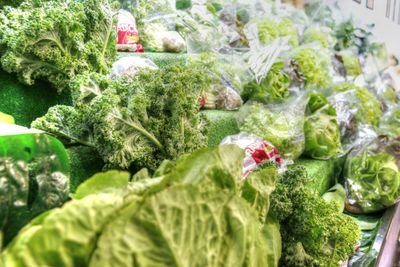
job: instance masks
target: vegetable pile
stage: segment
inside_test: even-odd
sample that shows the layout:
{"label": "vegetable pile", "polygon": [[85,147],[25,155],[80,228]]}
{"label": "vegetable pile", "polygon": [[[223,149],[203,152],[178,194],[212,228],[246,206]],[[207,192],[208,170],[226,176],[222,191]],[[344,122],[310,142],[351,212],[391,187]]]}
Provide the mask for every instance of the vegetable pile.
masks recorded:
{"label": "vegetable pile", "polygon": [[[320,3],[307,4],[304,11],[288,5],[276,5],[275,1],[235,1],[221,0],[189,1],[149,0],[145,1],[79,0],[26,0],[16,2],[0,1],[0,63],[10,80],[18,80],[26,85],[23,90],[36,90],[41,85],[56,98],[40,114],[30,115],[31,131],[21,134],[17,125],[20,114],[0,109],[0,266],[66,266],[230,266],[303,267],[362,266],[366,257],[373,262],[378,255],[370,253],[379,223],[366,227],[361,216],[372,213],[377,218],[400,199],[400,95],[391,78],[381,75],[385,68],[385,51],[366,28],[355,25],[351,19],[334,16],[335,10]],[[122,39],[135,53],[119,53]],[[61,92],[67,100],[58,102]]]}

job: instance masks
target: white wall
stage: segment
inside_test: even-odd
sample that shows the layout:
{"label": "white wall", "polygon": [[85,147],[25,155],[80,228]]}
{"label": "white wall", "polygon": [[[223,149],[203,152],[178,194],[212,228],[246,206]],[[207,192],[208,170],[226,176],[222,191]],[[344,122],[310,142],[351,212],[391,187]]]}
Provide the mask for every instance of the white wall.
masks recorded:
{"label": "white wall", "polygon": [[[368,24],[375,23],[374,33],[378,41],[384,42],[386,44],[388,51],[400,57],[400,0],[375,0],[373,10],[367,8],[366,5],[367,0],[361,0],[361,4],[353,0],[325,0],[326,3],[331,4],[338,2],[342,12],[345,15],[353,15],[355,21],[364,24]],[[388,4],[390,7],[390,11],[389,18],[386,17],[387,9]]]}

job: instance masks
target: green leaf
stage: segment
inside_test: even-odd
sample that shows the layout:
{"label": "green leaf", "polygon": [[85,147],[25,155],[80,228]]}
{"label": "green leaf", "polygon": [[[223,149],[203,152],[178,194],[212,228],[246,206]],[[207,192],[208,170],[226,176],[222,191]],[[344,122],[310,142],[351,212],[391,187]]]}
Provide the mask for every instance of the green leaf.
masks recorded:
{"label": "green leaf", "polygon": [[120,267],[141,266],[206,266],[210,267],[217,266],[273,266],[267,264],[264,255],[269,249],[265,240],[259,231],[259,226],[256,214],[249,207],[245,201],[227,192],[197,187],[193,185],[178,185],[146,198],[140,206],[134,201],[122,211],[121,215],[107,225],[97,244],[97,249],[93,255],[89,266],[116,266]]}
{"label": "green leaf", "polygon": [[336,184],[336,185],[327,191],[322,197],[326,202],[329,202],[334,203],[337,207],[339,212],[343,212],[344,210],[346,193],[344,187],[340,184]]}
{"label": "green leaf", "polygon": [[124,189],[127,187],[130,179],[130,172],[125,172],[113,170],[114,171],[110,171],[96,174],[87,180],[78,187],[75,193],[71,195],[72,198],[77,199],[82,199],[88,196],[93,194],[104,193],[109,193]]}
{"label": "green leaf", "polygon": [[270,204],[270,197],[271,193],[275,190],[275,183],[277,175],[277,171],[275,166],[270,166],[255,172],[251,173],[246,179],[243,184],[241,188],[241,197],[248,201],[251,206],[258,212],[260,221],[264,223],[266,219]]}
{"label": "green leaf", "polygon": [[53,210],[40,219],[35,225],[28,225],[16,238],[13,242],[3,253],[0,260],[3,260],[5,266],[13,266],[17,267],[30,266],[57,266],[62,267],[87,266],[96,244],[97,239],[103,228],[123,205],[123,201],[122,197],[110,194],[99,194],[90,196],[83,199],[69,202],[63,208]]}

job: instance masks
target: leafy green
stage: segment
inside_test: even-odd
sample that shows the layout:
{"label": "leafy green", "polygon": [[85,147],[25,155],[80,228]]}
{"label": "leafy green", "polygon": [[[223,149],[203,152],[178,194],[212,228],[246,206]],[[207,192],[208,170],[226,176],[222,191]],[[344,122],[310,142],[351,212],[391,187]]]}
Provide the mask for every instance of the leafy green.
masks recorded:
{"label": "leafy green", "polygon": [[351,76],[357,76],[361,74],[361,68],[359,60],[357,57],[353,57],[344,55],[341,55],[341,58],[343,62],[344,67],[346,71],[346,75]]}
{"label": "leafy green", "polygon": [[77,190],[71,197],[78,200],[90,195],[98,193],[111,193],[115,190],[122,189],[127,187],[130,179],[130,173],[126,172],[114,171],[107,171],[109,172],[100,173],[96,174],[87,180],[79,186]]}
{"label": "leafy green", "polygon": [[305,142],[305,149],[304,153],[309,156],[316,159],[327,159],[337,155],[342,152],[340,129],[336,117],[336,111],[332,106],[328,104],[328,101],[322,94],[311,94],[306,112],[306,117],[304,126]]}
{"label": "leafy green", "polygon": [[309,47],[304,47],[294,52],[293,56],[293,60],[297,66],[298,70],[305,78],[305,87],[314,87],[318,89],[323,89],[327,87],[330,83],[332,79],[330,72],[331,65],[331,61],[329,57],[322,50],[316,49]]}
{"label": "leafy green", "polygon": [[339,266],[339,262],[346,259],[354,253],[354,247],[360,235],[359,228],[356,222],[351,218],[340,213],[335,204],[326,202],[306,186],[308,178],[305,169],[301,167],[297,167],[288,171],[279,177],[274,193],[271,196],[271,207],[270,211],[272,216],[276,216],[280,222],[283,245],[282,257],[280,263],[281,266]]}
{"label": "leafy green", "polygon": [[303,153],[304,147],[304,133],[303,129],[304,121],[303,113],[299,109],[297,114],[295,110],[276,112],[263,107],[261,104],[256,103],[250,106],[249,114],[245,117],[244,121],[240,126],[241,131],[247,132],[258,136],[271,143],[276,146],[283,157],[294,160],[298,158]]}
{"label": "leafy green", "polygon": [[325,201],[334,203],[337,207],[339,212],[343,212],[344,210],[346,193],[344,187],[340,184],[336,184],[336,185],[327,191],[322,197]]}
{"label": "leafy green", "polygon": [[328,48],[332,47],[333,39],[333,37],[328,33],[328,29],[325,29],[325,31],[319,27],[315,27],[309,26],[305,31],[303,35],[303,39],[304,43],[311,43],[316,42],[320,44],[323,48]]}
{"label": "leafy green", "polygon": [[32,126],[81,144],[94,147],[107,164],[127,169],[132,163],[138,169],[146,167],[154,171],[164,159],[176,159],[179,155],[190,152],[207,145],[206,130],[206,123],[203,117],[199,112],[199,101],[201,93],[208,84],[208,76],[192,67],[174,66],[169,66],[161,70],[144,70],[132,79],[124,78],[116,80],[89,76],[79,77],[74,94],[75,103],[73,107],[56,106],[49,110],[48,114],[32,123]]}
{"label": "leafy green", "polygon": [[396,160],[392,155],[385,153],[371,154],[366,150],[359,154],[354,156],[349,156],[346,163],[345,171],[345,175],[348,192],[348,205],[353,206],[365,213],[375,212],[381,210],[394,204],[400,195],[400,175],[399,170],[396,164]]}
{"label": "leafy green", "polygon": [[333,88],[334,91],[341,92],[345,92],[350,90],[354,90],[359,101],[357,106],[358,108],[356,115],[356,120],[360,123],[364,123],[369,124],[375,127],[378,127],[380,119],[383,115],[382,110],[382,106],[380,102],[375,95],[370,92],[365,88],[359,87],[353,83],[347,82],[346,82],[335,85]]}
{"label": "leafy green", "polygon": [[284,63],[280,62],[274,64],[271,69],[268,73],[266,78],[262,80],[259,85],[255,80],[245,85],[243,91],[241,95],[244,101],[252,100],[257,101],[263,103],[267,103],[271,102],[282,101],[286,99],[290,96],[289,88],[290,84],[290,79],[288,75],[283,71]]}
{"label": "leafy green", "polygon": [[293,46],[293,47],[297,47],[299,44],[297,33],[297,31],[292,22],[288,18],[284,18],[278,21],[274,21],[268,18],[264,18],[258,22],[259,38],[261,44],[266,44],[270,43],[276,39],[280,37],[284,37],[289,36],[289,44]]}
{"label": "leafy green", "polygon": [[[167,189],[146,199],[140,205],[133,203],[121,212],[120,216],[105,228],[97,244],[97,248],[89,266],[152,266],[156,265],[165,266],[220,266],[226,264],[230,266],[260,266],[268,266],[265,261],[264,254],[268,249],[262,236],[259,232],[259,225],[255,213],[250,209],[245,201],[231,195],[218,191],[204,189],[191,185],[179,185]],[[197,233],[202,233],[200,239]]]}
{"label": "leafy green", "polygon": [[[79,200],[74,199],[62,208],[53,210],[33,220],[6,249],[0,256],[1,260],[8,266],[117,266],[190,266],[259,266],[276,267],[282,250],[278,222],[272,218],[262,219],[257,215],[267,211],[269,195],[274,186],[275,169],[265,169],[252,176],[252,195],[256,201],[241,197],[243,152],[238,146],[228,145],[211,150],[204,149],[180,158],[169,173],[163,173],[162,177],[140,179],[129,184],[124,193],[110,190],[115,186],[110,182],[103,183],[106,178],[111,178],[116,172],[110,172],[90,179],[82,188],[90,189],[90,184],[94,185],[91,194]],[[144,190],[132,190],[144,185],[145,180],[148,184]],[[99,191],[114,192],[106,194]]]}
{"label": "leafy green", "polygon": [[17,73],[20,81],[30,85],[37,79],[43,79],[49,81],[60,91],[68,87],[69,81],[76,75],[88,71],[106,73],[116,54],[115,43],[116,39],[115,28],[114,11],[108,0],[96,1],[92,0],[50,1],[43,1],[25,0],[22,5],[16,8],[11,7],[3,9],[0,15],[0,45],[2,53],[1,62],[3,68],[8,72]]}
{"label": "leafy green", "polygon": [[109,222],[117,210],[123,206],[123,200],[120,196],[109,194],[101,194],[87,197],[81,200],[72,201],[68,203],[60,209],[53,210],[43,215],[32,222],[19,233],[20,238],[15,239],[2,254],[2,259],[7,266],[71,266],[87,266],[90,261],[90,256],[94,249],[99,235],[105,224]]}

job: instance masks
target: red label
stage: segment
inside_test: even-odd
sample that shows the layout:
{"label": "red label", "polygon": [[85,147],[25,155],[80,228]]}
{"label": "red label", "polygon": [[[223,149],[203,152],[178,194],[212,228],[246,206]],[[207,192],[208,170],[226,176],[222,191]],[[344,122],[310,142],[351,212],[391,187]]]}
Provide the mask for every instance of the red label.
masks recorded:
{"label": "red label", "polygon": [[118,40],[117,44],[134,44],[138,42],[139,40],[139,36],[138,32],[137,32],[134,24],[120,24],[117,26]]}

